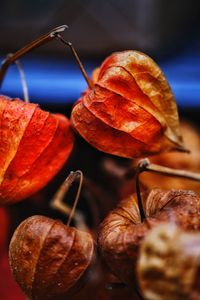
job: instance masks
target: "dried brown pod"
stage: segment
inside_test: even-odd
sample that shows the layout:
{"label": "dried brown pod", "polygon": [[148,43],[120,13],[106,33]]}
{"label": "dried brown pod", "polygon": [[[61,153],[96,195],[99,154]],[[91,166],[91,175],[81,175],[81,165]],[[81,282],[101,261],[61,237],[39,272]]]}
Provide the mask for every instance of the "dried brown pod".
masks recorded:
{"label": "dried brown pod", "polygon": [[165,224],[161,224],[152,229],[150,233],[147,235],[142,244],[137,268],[138,272],[138,280],[145,299],[150,300],[195,300],[200,299],[200,233],[186,233],[173,224],[167,223]]}
{"label": "dried brown pod", "polygon": [[200,212],[200,198],[193,191],[177,190],[167,190],[153,189],[147,196],[145,200],[143,194],[143,205],[145,217],[142,221],[142,219],[136,196],[136,195],[131,196],[119,203],[116,209],[109,213],[101,225],[100,228],[98,241],[101,253],[107,264],[115,275],[125,283],[133,286],[136,279],[136,265],[141,244],[144,238],[152,227],[160,223],[169,221],[172,217],[176,219],[176,224],[185,230],[191,230],[195,231],[200,229],[200,220],[199,216]]}
{"label": "dried brown pod", "polygon": [[[51,219],[47,217],[38,215],[29,218],[22,222],[16,230],[11,240],[9,250],[9,257],[11,269],[14,277],[16,281],[29,299],[36,300],[53,299],[70,299],[71,295],[78,291],[86,279],[94,262],[95,252],[94,242],[91,233],[81,230],[69,226],[71,214],[69,218],[68,225],[64,225],[61,221]],[[76,172],[70,174],[71,178]]]}
{"label": "dried brown pod", "polygon": [[21,223],[15,232],[10,244],[10,248],[9,255],[11,268],[15,279],[27,296],[31,299],[63,299],[70,295],[76,288],[88,268],[91,264],[94,252],[94,245],[92,237],[89,233],[75,229],[77,228],[69,227],[58,221],[42,216],[33,216]]}

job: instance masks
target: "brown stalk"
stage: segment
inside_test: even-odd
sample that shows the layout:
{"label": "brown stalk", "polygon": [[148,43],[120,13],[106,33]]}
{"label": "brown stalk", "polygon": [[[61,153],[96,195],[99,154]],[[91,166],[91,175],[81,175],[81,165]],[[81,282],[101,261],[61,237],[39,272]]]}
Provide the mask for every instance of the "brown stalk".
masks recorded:
{"label": "brown stalk", "polygon": [[62,25],[53,29],[48,33],[42,36],[31,42],[16,52],[12,54],[7,56],[5,60],[2,62],[0,70],[0,88],[7,70],[10,65],[11,64],[22,57],[22,56],[26,54],[32,50],[42,45],[47,43],[56,38],[56,34],[57,34],[64,31],[64,30],[68,28],[68,26],[66,25]]}
{"label": "brown stalk", "polygon": [[200,181],[200,174],[198,173],[191,172],[189,171],[174,169],[167,167],[162,166],[148,162],[146,166],[146,167],[145,171],[149,171],[150,172],[159,174],[167,176],[178,177],[180,177],[196,181]]}
{"label": "brown stalk", "polygon": [[78,55],[78,54],[73,46],[71,42],[66,41],[59,33],[55,32],[55,34],[54,34],[56,38],[69,47],[78,65],[83,76],[86,81],[87,84],[90,89],[94,88],[93,87],[93,84],[91,80],[89,78]]}
{"label": "brown stalk", "polygon": [[[66,225],[69,226],[73,218],[78,228],[84,230],[87,228],[85,224],[84,218],[80,212],[77,212],[76,209],[80,195],[81,190],[83,182],[83,176],[82,171],[78,170],[74,172],[71,172],[69,175],[60,187],[56,193],[53,197],[50,203],[51,207],[57,210],[66,215],[68,215],[68,220]],[[79,184],[78,188],[72,208],[63,202],[65,196],[73,182],[77,180],[79,180]]]}
{"label": "brown stalk", "polygon": [[126,172],[125,176],[129,178],[134,175],[136,180],[136,191],[138,202],[139,212],[140,210],[141,221],[143,221],[146,217],[145,218],[145,213],[143,208],[141,195],[140,188],[139,176],[143,171],[155,173],[166,176],[179,177],[180,177],[196,181],[200,181],[200,174],[188,171],[175,169],[170,168],[155,164],[152,164],[149,159],[145,158],[139,162],[137,167],[135,168],[131,168]]}
{"label": "brown stalk", "polygon": [[[29,99],[29,97],[27,83],[25,74],[22,64],[19,59],[14,62],[15,63],[18,70],[21,82],[22,88],[23,93],[24,101],[28,103],[30,102]],[[7,56],[7,58],[12,57],[13,54],[11,53],[10,52]]]}
{"label": "brown stalk", "polygon": [[17,67],[19,74],[21,82],[23,94],[24,101],[27,103],[31,102],[29,101],[29,97],[27,83],[25,73],[24,71],[21,63],[20,60],[16,60],[15,63]]}
{"label": "brown stalk", "polygon": [[143,221],[146,217],[145,212],[143,207],[141,194],[140,187],[139,175],[144,171],[146,170],[146,162],[147,164],[146,160],[141,160],[138,164],[137,168],[136,166],[135,174],[135,178],[136,190],[138,205],[139,210],[141,219],[141,222],[143,222]]}

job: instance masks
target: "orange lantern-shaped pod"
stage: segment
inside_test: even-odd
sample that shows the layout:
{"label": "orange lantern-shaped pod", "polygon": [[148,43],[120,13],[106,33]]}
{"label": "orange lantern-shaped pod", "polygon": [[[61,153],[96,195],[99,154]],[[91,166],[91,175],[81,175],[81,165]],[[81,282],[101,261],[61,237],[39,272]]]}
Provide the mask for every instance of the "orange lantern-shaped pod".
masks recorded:
{"label": "orange lantern-shaped pod", "polygon": [[[73,146],[73,134],[71,129],[69,120],[64,115],[58,114],[53,114],[40,109],[38,105],[24,102],[19,99],[11,99],[2,95],[0,98],[0,186],[0,204],[11,203],[22,200],[36,192],[42,188],[52,179],[65,163],[71,153]],[[9,55],[2,65],[0,73],[0,81],[2,81],[9,64],[13,62],[27,52],[39,45],[54,38],[58,32],[62,31],[67,27],[61,26],[33,42],[12,55]]]}

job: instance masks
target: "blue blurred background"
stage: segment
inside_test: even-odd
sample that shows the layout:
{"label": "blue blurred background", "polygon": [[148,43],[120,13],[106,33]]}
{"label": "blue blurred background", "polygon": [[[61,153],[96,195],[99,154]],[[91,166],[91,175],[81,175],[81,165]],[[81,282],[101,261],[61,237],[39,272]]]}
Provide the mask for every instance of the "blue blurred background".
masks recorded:
{"label": "blue blurred background", "polygon": [[[64,34],[65,38],[73,43],[79,54],[88,73],[91,74],[92,69],[100,64],[111,52],[126,49],[136,49],[147,53],[160,65],[166,76],[176,97],[178,105],[183,109],[192,109],[199,108],[200,86],[200,44],[199,40],[200,18],[200,2],[195,0],[191,1],[185,0],[110,0],[104,1],[88,0],[82,1],[78,0],[70,1],[59,0],[55,1],[50,1],[1,0],[0,6],[1,16],[0,22],[1,26],[0,39],[0,58],[3,59],[7,53],[14,52],[27,43],[57,26],[63,24],[68,24],[69,28]],[[78,98],[85,88],[86,84],[69,50],[58,42],[54,41],[26,55],[22,60],[27,80],[31,101],[46,105],[70,105]],[[19,76],[15,66],[11,66],[6,76],[1,92],[14,97],[23,97]]]}

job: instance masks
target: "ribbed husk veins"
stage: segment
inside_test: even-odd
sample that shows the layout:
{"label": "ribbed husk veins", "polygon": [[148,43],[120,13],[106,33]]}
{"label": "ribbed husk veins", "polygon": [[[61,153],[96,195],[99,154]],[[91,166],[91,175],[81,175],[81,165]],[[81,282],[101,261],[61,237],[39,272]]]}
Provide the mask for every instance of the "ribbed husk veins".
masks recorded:
{"label": "ribbed husk veins", "polygon": [[64,115],[58,114],[53,114],[40,109],[38,105],[31,103],[26,103],[18,99],[11,99],[4,96],[0,96],[0,204],[2,204],[19,201],[30,196],[42,188],[52,179],[65,163],[71,153],[73,146],[73,134],[71,129],[69,120]]}
{"label": "ribbed husk veins", "polygon": [[146,218],[142,223],[140,216],[136,196],[132,196],[122,201],[104,220],[100,227],[98,242],[100,250],[107,264],[115,275],[125,283],[133,286],[133,283],[136,278],[136,265],[141,244],[150,229],[160,223],[174,221],[178,226],[187,231],[198,231],[200,228],[200,220],[199,216],[200,212],[200,200],[198,196],[191,191],[179,190],[174,190],[166,191],[157,189],[153,189],[142,203],[146,214]]}
{"label": "ribbed husk veins", "polygon": [[168,83],[164,75],[158,65],[148,56],[141,52],[128,50],[114,53],[107,57],[100,67],[93,72],[92,81],[93,87],[86,90],[81,97],[72,110],[71,119],[72,124],[82,137],[97,149],[112,154],[124,157],[131,158],[148,156],[156,153],[173,150],[175,148],[183,148],[182,137],[180,131],[178,114],[175,99]]}
{"label": "ribbed husk veins", "polygon": [[51,299],[66,299],[80,286],[80,282],[83,278],[93,261],[94,255],[94,245],[93,240],[90,234],[65,225],[59,221],[42,216],[34,216],[27,219],[19,225],[14,234],[10,243],[9,254],[10,265],[14,278],[21,288],[29,298],[34,300]]}

